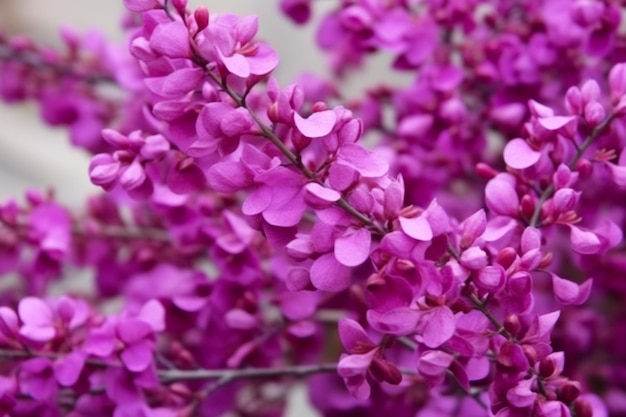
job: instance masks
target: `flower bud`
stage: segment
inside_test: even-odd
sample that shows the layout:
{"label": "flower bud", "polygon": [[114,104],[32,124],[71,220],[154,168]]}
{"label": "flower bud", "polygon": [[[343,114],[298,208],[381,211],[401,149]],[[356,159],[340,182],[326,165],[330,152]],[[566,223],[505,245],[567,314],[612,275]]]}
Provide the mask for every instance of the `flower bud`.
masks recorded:
{"label": "flower bud", "polygon": [[552,376],[554,376],[557,371],[557,366],[555,362],[552,358],[548,357],[547,357],[540,362],[539,367],[539,373],[541,377],[548,378]]}
{"label": "flower bud", "polygon": [[481,162],[476,165],[476,172],[480,177],[484,179],[489,180],[495,177],[498,173],[497,171],[487,164],[482,162]]}
{"label": "flower bud", "polygon": [[172,0],[172,5],[180,14],[184,14],[186,10],[187,6],[187,0]]}
{"label": "flower bud", "polygon": [[587,400],[582,398],[578,398],[574,404],[574,410],[576,417],[593,417],[593,409],[591,405]]}
{"label": "flower bud", "polygon": [[598,84],[595,80],[587,80],[583,85],[581,89],[583,103],[585,106],[590,103],[595,102],[600,98],[601,92],[600,88]]}
{"label": "flower bud", "polygon": [[402,375],[396,366],[379,357],[375,357],[372,361],[369,369],[376,380],[383,382],[387,382],[393,385],[398,385],[402,380]]}
{"label": "flower bud", "polygon": [[503,326],[511,335],[516,336],[520,330],[521,328],[521,324],[519,318],[516,314],[512,314],[507,316],[506,316],[503,322]]}
{"label": "flower bud", "polygon": [[576,164],[575,169],[579,174],[580,175],[580,179],[583,180],[588,179],[592,174],[593,170],[593,166],[591,162],[587,159],[585,158],[581,158]]}
{"label": "flower bud", "polygon": [[483,209],[481,209],[468,218],[460,225],[461,233],[460,248],[464,250],[471,246],[478,237],[485,231],[486,227],[486,217],[485,213]]}
{"label": "flower bud", "polygon": [[599,102],[595,101],[589,103],[585,106],[584,115],[585,120],[592,126],[596,126],[603,122],[606,117],[606,112],[603,106]]}
{"label": "flower bud", "polygon": [[510,247],[506,247],[501,250],[498,254],[496,258],[496,263],[500,264],[504,269],[508,269],[513,263],[517,257],[517,252],[514,248]]}
{"label": "flower bud", "polygon": [[531,218],[534,212],[535,208],[535,204],[532,197],[528,194],[525,194],[520,201],[520,205],[519,209],[522,215],[529,219]]}
{"label": "flower bud", "polygon": [[570,87],[567,91],[565,97],[565,106],[568,112],[573,115],[581,115],[583,108],[583,100],[581,90],[577,87]]}
{"label": "flower bud", "polygon": [[480,270],[477,276],[473,281],[477,287],[492,293],[496,293],[504,286],[505,280],[505,272],[503,268],[499,265],[489,265]]}
{"label": "flower bud", "polygon": [[487,254],[481,249],[477,247],[471,247],[462,253],[460,257],[460,261],[461,265],[469,269],[476,270],[486,267],[488,263]]}
{"label": "flower bud", "polygon": [[200,31],[204,30],[209,24],[209,12],[207,8],[202,6],[199,6],[194,12],[194,17],[196,21],[198,28],[197,30]]}
{"label": "flower bud", "polygon": [[626,63],[618,63],[611,68],[609,75],[609,85],[611,92],[611,98],[614,102],[620,100],[626,93]]}
{"label": "flower bud", "polygon": [[573,381],[566,381],[559,389],[558,394],[558,398],[567,405],[577,400],[581,393],[580,383]]}
{"label": "flower bud", "polygon": [[559,213],[564,213],[576,209],[580,197],[580,193],[570,188],[563,188],[558,190],[557,190],[553,198],[553,206],[555,210]]}

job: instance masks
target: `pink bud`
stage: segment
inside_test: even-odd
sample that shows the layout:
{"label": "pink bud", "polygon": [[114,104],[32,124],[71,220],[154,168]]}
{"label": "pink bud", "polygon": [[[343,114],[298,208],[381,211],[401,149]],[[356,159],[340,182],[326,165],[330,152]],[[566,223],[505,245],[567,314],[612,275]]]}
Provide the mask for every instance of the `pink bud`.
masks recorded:
{"label": "pink bud", "polygon": [[461,254],[460,261],[461,265],[467,268],[474,270],[478,270],[487,266],[488,262],[487,255],[483,250],[477,247],[471,247],[465,251]]}
{"label": "pink bud", "polygon": [[611,68],[609,75],[609,85],[611,92],[611,98],[613,102],[620,100],[626,93],[626,63],[618,63]]}
{"label": "pink bud", "polygon": [[580,179],[584,180],[589,178],[591,175],[593,171],[593,166],[591,162],[587,159],[583,158],[576,163],[575,169],[579,173],[580,177]]}
{"label": "pink bud", "polygon": [[557,190],[553,198],[553,206],[555,210],[559,213],[564,213],[571,210],[575,210],[578,204],[581,192],[577,192],[570,188],[563,188],[558,190]]}
{"label": "pink bud", "polygon": [[510,247],[506,247],[501,250],[498,254],[496,258],[496,262],[501,265],[504,269],[508,269],[513,263],[517,257],[517,252],[514,248]]}
{"label": "pink bud", "polygon": [[471,246],[476,239],[485,231],[486,227],[486,217],[485,213],[483,209],[481,209],[468,218],[460,225],[461,231],[461,237],[460,246],[462,250],[464,250]]}
{"label": "pink bud", "polygon": [[481,162],[476,165],[476,172],[480,177],[484,179],[489,180],[495,177],[498,173],[498,171],[497,171],[487,164],[482,162]]}
{"label": "pink bud", "polygon": [[565,97],[565,105],[568,112],[573,115],[581,115],[583,108],[583,99],[581,91],[578,87],[570,87],[567,91]]}
{"label": "pink bud", "polygon": [[599,102],[596,101],[588,103],[585,107],[584,112],[584,117],[587,122],[592,126],[596,126],[603,122],[606,117],[606,112],[603,106]]}
{"label": "pink bud", "polygon": [[535,208],[535,204],[533,199],[529,194],[525,194],[522,198],[520,202],[520,211],[526,218],[530,219],[532,216],[534,212]]}
{"label": "pink bud", "polygon": [[194,12],[194,17],[196,21],[196,23],[198,27],[197,31],[201,31],[208,27],[209,21],[209,12],[207,8],[203,6],[199,6]]}
{"label": "pink bud", "polygon": [[598,84],[595,80],[587,80],[583,85],[581,89],[582,97],[583,101],[583,105],[587,106],[586,105],[592,102],[598,101],[599,97],[600,99],[601,92],[600,88]]}
{"label": "pink bud", "polygon": [[496,265],[490,266],[486,266],[479,272],[477,277],[473,281],[477,287],[486,291],[493,293],[497,293],[504,286],[505,280],[505,272],[501,265]]}

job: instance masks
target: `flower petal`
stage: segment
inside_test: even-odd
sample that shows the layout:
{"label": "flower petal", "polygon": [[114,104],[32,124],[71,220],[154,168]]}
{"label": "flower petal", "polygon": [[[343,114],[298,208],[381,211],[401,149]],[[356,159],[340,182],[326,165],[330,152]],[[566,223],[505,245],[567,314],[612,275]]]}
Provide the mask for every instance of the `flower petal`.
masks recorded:
{"label": "flower petal", "polygon": [[531,148],[525,140],[517,138],[510,141],[504,149],[504,160],[508,166],[517,169],[525,169],[535,164],[541,158],[541,153]]}

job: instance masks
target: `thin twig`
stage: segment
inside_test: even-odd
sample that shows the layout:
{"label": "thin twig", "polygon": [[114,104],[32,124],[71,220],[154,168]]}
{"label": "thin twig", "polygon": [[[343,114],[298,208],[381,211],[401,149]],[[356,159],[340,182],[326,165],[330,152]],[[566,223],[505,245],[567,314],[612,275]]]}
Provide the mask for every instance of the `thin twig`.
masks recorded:
{"label": "thin twig", "polygon": [[115,80],[111,75],[101,72],[97,72],[91,69],[87,72],[78,72],[72,65],[57,63],[53,63],[45,60],[35,52],[31,51],[17,51],[4,45],[0,45],[0,61],[17,61],[34,68],[46,69],[59,75],[75,77],[88,83],[111,83],[116,84]]}

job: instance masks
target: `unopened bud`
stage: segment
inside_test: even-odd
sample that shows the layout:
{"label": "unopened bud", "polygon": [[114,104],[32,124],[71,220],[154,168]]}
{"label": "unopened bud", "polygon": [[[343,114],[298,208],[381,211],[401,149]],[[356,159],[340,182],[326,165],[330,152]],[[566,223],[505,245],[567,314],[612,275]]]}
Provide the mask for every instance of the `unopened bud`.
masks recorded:
{"label": "unopened bud", "polygon": [[496,258],[496,263],[502,266],[505,270],[509,268],[513,263],[517,257],[517,251],[511,247],[504,247],[498,254]]}
{"label": "unopened bud", "polygon": [[529,194],[525,194],[522,198],[520,202],[520,208],[519,206],[520,212],[521,214],[530,219],[533,215],[535,208],[535,204],[533,199]]}
{"label": "unopened bud", "polygon": [[603,106],[598,102],[590,102],[585,106],[584,115],[585,120],[592,126],[597,126],[605,120],[606,116],[606,112]]}
{"label": "unopened bud", "polygon": [[202,6],[199,6],[194,12],[194,17],[196,21],[196,23],[198,27],[198,31],[201,31],[207,27],[208,27],[209,21],[209,12],[207,8]]}
{"label": "unopened bud", "polygon": [[593,417],[593,409],[591,405],[586,399],[580,398],[575,401],[574,406],[574,410],[576,417]]}
{"label": "unopened bud", "polygon": [[175,9],[181,14],[183,14],[186,12],[187,4],[187,0],[172,0],[172,4]]}
{"label": "unopened bud", "polygon": [[574,381],[568,381],[562,385],[559,389],[558,395],[559,399],[565,403],[565,404],[569,404],[577,400],[581,393],[581,388],[579,383]]}
{"label": "unopened bud", "polygon": [[503,322],[503,326],[511,335],[516,336],[518,332],[519,332],[521,328],[521,324],[519,318],[516,314],[513,314],[506,316]]}
{"label": "unopened bud", "polygon": [[565,105],[568,112],[573,115],[580,115],[583,110],[583,100],[581,90],[577,87],[570,87],[567,91],[565,97]]}
{"label": "unopened bud", "polygon": [[540,363],[539,368],[539,373],[541,377],[548,378],[554,375],[557,371],[557,366],[554,360],[553,359],[548,357],[548,358],[543,359]]}
{"label": "unopened bud", "polygon": [[489,180],[495,177],[498,173],[495,169],[488,165],[488,164],[480,162],[476,166],[476,173],[482,178],[486,180]]}
{"label": "unopened bud", "polygon": [[582,181],[590,177],[593,171],[593,166],[591,162],[587,159],[583,158],[576,163],[575,169],[579,173],[579,177]]}
{"label": "unopened bud", "polygon": [[317,102],[313,104],[311,109],[313,114],[314,113],[323,111],[328,110],[328,107],[326,103],[324,102]]}
{"label": "unopened bud", "polygon": [[402,380],[402,375],[396,366],[379,357],[374,357],[369,368],[374,378],[381,382],[387,382],[393,385],[399,385]]}

